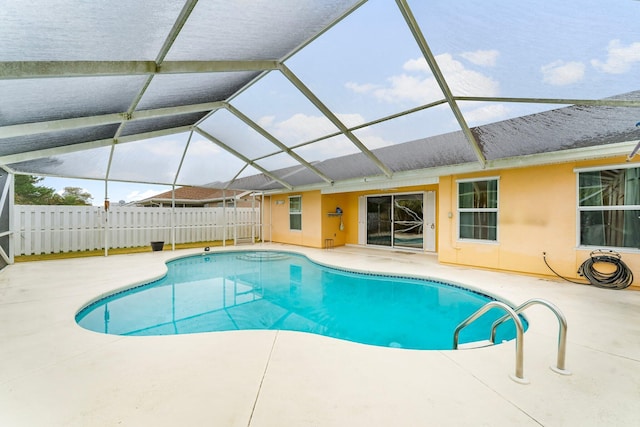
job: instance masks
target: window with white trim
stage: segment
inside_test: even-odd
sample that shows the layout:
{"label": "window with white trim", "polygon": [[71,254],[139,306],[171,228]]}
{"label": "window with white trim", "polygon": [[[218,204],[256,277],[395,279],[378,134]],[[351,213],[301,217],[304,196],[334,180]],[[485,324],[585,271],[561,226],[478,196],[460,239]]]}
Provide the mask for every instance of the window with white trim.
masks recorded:
{"label": "window with white trim", "polygon": [[497,241],[498,207],[498,178],[493,179],[473,180],[463,180],[457,181],[458,185],[458,207],[459,229],[458,237],[461,239],[469,239],[491,241]]}
{"label": "window with white trim", "polygon": [[302,222],[301,218],[302,214],[302,196],[289,196],[289,208],[290,226],[290,230],[300,231],[302,228]]}
{"label": "window with white trim", "polygon": [[615,169],[578,171],[578,195],[579,245],[586,246],[632,248],[640,248],[640,167],[621,168]]}

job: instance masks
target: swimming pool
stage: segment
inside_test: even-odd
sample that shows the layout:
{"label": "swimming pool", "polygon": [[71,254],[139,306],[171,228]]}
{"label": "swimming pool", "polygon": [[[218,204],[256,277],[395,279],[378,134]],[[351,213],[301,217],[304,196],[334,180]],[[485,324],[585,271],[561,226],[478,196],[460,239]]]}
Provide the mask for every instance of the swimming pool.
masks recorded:
{"label": "swimming pool", "polygon": [[[372,345],[413,349],[451,349],[454,329],[463,320],[493,298],[452,284],[413,278],[352,272],[324,266],[296,253],[273,251],[231,251],[203,254],[176,259],[167,263],[168,273],[161,279],[111,294],[89,304],[77,313],[76,320],[80,326],[93,331],[118,335],[165,335],[253,329],[291,330],[312,333]],[[463,330],[460,336],[461,343],[488,339],[492,323],[505,312],[494,309]],[[516,335],[512,320],[499,327],[496,342],[513,339]]]}

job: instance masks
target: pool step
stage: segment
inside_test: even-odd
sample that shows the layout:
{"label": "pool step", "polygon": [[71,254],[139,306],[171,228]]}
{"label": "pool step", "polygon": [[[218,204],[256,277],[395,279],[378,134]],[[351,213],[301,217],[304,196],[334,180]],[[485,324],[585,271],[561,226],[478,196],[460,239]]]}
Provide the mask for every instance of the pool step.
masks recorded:
{"label": "pool step", "polygon": [[465,343],[458,345],[458,349],[467,349],[480,348],[490,346],[495,344],[489,340],[480,340],[478,341],[477,341]]}

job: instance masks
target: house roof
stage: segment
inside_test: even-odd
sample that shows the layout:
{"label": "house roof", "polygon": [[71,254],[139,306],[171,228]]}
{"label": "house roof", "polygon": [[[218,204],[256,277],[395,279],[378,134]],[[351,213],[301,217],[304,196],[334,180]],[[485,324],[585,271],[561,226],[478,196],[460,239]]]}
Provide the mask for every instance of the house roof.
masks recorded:
{"label": "house roof", "polygon": [[180,201],[196,201],[201,202],[220,201],[224,198],[228,199],[233,198],[237,195],[235,191],[230,191],[224,192],[223,190],[203,187],[176,187],[175,192],[171,191],[163,192],[138,202],[139,203],[150,201],[170,201],[174,198]]}
{"label": "house roof", "polygon": [[[620,144],[629,141],[636,145],[640,140],[640,126],[634,125],[640,114],[640,108],[597,106],[571,106],[543,112],[476,127],[470,129],[476,138],[483,154],[489,162],[505,161],[512,165],[521,164],[526,156],[567,152],[572,150],[587,149]],[[374,154],[396,174],[402,172],[433,170],[434,174],[450,171],[452,167],[474,168],[477,160],[462,131],[457,131],[374,150]],[[315,165],[320,170],[343,181],[365,176],[377,176],[375,166],[361,153],[329,159]],[[296,186],[323,183],[306,170],[298,168],[286,168],[273,171],[276,176],[284,177]],[[283,188],[279,183],[262,174],[237,180],[232,184],[238,188],[252,188],[262,190],[274,190]],[[623,95],[625,99],[640,99],[640,90]],[[630,153],[631,149],[629,143],[622,146],[622,154]],[[538,163],[548,163],[552,157],[541,158]]]}
{"label": "house roof", "polygon": [[[338,188],[343,183],[381,178],[391,181],[406,172],[460,167],[485,169],[510,159],[587,149],[592,157],[629,152],[640,137],[635,125],[640,119],[636,53],[640,37],[635,20],[640,2],[618,2],[615,7],[581,0],[558,2],[551,9],[472,2],[421,2],[402,0],[338,0],[229,2],[222,0],[76,2],[60,0],[52,11],[48,1],[14,2],[1,0],[0,59],[0,166],[13,173],[170,185],[281,191],[307,187]],[[400,69],[395,75],[379,75],[373,84],[366,80],[392,62]],[[508,118],[495,123],[486,116]]]}
{"label": "house roof", "polygon": [[153,196],[144,200],[170,200],[174,197],[180,200],[193,200],[195,201],[216,199],[222,197],[222,191],[217,189],[194,187],[176,187],[175,192],[171,191],[164,192]]}

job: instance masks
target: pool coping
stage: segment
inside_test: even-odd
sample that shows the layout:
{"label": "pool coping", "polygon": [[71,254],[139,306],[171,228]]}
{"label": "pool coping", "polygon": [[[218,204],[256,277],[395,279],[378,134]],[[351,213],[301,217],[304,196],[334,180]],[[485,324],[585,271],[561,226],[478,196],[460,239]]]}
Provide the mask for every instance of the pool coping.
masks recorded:
{"label": "pool coping", "polygon": [[[357,274],[379,278],[385,278],[405,280],[423,281],[472,293],[486,299],[507,304],[513,309],[517,306],[498,296],[488,294],[478,289],[442,279],[419,275],[393,274],[368,270],[356,270],[345,267],[337,266],[318,261],[301,251],[263,248],[258,249],[234,248],[233,250],[223,249],[212,251],[204,251],[172,257],[164,261],[165,271],[162,275],[146,281],[138,282],[129,286],[124,286],[110,292],[106,292],[89,302],[78,310],[74,318],[78,323],[95,307],[107,300],[111,301],[121,295],[131,294],[152,287],[167,276],[170,263],[184,259],[197,258],[228,253],[280,253],[303,257],[309,262],[318,266],[341,272]],[[493,345],[498,345],[511,340],[504,340],[500,342],[492,342],[486,340],[460,343],[458,347],[451,349],[412,349],[416,350],[464,350]],[[528,326],[528,319],[523,312],[520,316],[525,322],[524,329],[525,333]],[[219,331],[204,331],[196,333],[222,332],[232,332],[226,329]],[[150,334],[150,336],[171,335],[183,335],[181,334]],[[113,334],[111,335],[134,336],[129,334]],[[258,330],[274,330],[268,328]],[[356,341],[351,341],[356,343],[367,344]],[[291,329],[282,329],[289,331]],[[319,335],[328,336],[323,334]]]}

